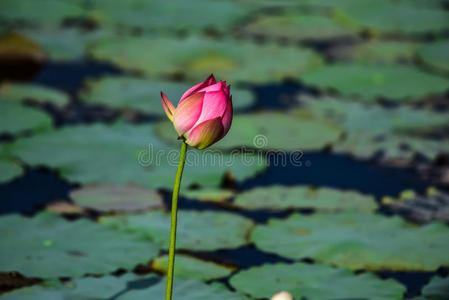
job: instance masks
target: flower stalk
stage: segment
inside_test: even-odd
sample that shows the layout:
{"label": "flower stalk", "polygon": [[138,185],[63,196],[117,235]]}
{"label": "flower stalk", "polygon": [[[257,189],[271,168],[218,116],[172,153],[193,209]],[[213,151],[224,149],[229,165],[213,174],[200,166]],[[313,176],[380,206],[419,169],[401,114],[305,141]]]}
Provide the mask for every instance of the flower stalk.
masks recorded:
{"label": "flower stalk", "polygon": [[200,150],[208,147],[222,139],[228,132],[231,126],[233,114],[232,96],[230,93],[230,85],[227,85],[225,80],[217,82],[212,73],[204,82],[197,84],[188,90],[183,94],[176,107],[170,100],[165,93],[161,91],[161,100],[162,106],[169,120],[172,122],[177,133],[178,139],[182,140],[182,145],[172,198],[169,258],[167,277],[166,300],[172,299],[175,256],[178,198],[187,149],[187,145],[196,148]]}
{"label": "flower stalk", "polygon": [[174,186],[172,197],[171,216],[170,238],[169,255],[169,261],[167,275],[166,300],[171,300],[172,298],[173,285],[174,269],[175,257],[176,237],[177,223],[178,201],[180,187],[184,166],[187,149],[187,145],[184,140],[182,143],[179,161]]}

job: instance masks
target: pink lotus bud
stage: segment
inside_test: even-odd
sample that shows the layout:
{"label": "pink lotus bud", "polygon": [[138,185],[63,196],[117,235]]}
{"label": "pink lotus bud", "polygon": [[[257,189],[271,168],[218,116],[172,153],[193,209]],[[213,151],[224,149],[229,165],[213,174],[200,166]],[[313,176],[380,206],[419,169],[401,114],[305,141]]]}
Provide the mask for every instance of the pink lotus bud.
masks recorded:
{"label": "pink lotus bud", "polygon": [[176,108],[165,94],[161,92],[162,105],[167,116],[173,123],[176,130],[180,138],[184,139],[189,145],[199,149],[203,149],[208,147],[223,138],[229,130],[232,122],[233,111],[232,106],[232,97],[230,94],[230,86],[226,86],[226,82],[221,81],[217,83],[213,75],[210,75],[205,81],[194,86],[185,92],[181,98]]}

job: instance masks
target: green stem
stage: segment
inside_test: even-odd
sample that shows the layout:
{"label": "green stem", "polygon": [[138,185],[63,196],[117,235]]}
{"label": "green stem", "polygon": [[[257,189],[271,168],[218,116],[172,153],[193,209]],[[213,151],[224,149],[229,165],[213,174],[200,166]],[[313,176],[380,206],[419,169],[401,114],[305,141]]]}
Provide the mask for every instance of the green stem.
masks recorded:
{"label": "green stem", "polygon": [[180,187],[184,166],[187,149],[187,145],[183,140],[182,144],[179,161],[178,168],[176,175],[172,197],[171,220],[170,237],[169,258],[169,262],[167,276],[166,300],[172,300],[173,281],[174,269],[175,256],[176,238],[177,218],[178,198]]}

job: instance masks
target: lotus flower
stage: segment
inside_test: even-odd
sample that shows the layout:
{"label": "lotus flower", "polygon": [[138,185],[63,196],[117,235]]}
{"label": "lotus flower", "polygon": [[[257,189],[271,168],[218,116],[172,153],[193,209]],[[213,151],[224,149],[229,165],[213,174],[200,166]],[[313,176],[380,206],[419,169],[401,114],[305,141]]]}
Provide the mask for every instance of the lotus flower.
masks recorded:
{"label": "lotus flower", "polygon": [[161,92],[162,105],[167,116],[172,122],[178,134],[179,138],[184,139],[187,144],[198,149],[203,149],[210,146],[224,137],[229,130],[232,122],[233,111],[232,106],[232,97],[230,94],[230,85],[226,87],[226,81],[220,81],[217,83],[212,73],[205,81],[194,86],[185,92],[182,96],[176,108],[165,94]]}

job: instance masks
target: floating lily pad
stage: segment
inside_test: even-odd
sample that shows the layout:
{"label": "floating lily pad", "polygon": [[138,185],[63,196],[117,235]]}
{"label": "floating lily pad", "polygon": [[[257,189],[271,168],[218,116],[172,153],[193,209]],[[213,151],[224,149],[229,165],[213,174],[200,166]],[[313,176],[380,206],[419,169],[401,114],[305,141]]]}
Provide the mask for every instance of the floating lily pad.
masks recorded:
{"label": "floating lily pad", "polygon": [[[262,149],[307,150],[318,150],[336,141],[342,133],[341,129],[334,122],[315,119],[311,116],[302,116],[298,117],[293,115],[270,112],[262,113],[235,115],[233,119],[233,124],[227,136],[212,148],[227,149],[237,148],[243,146],[250,148]],[[169,122],[160,122],[157,128],[157,134],[167,141],[173,140],[177,133],[170,127],[174,126]]]}
{"label": "floating lily pad", "polygon": [[226,31],[234,24],[246,16],[248,12],[247,7],[240,5],[238,6],[229,1],[218,0],[214,1],[198,0],[193,3],[188,1],[178,0],[174,0],[169,3],[163,0],[154,0],[150,2],[142,0],[129,0],[125,2],[118,0],[97,0],[92,2],[87,16],[102,25],[122,28],[161,31],[165,32],[176,30],[191,31],[212,30],[221,32]]}
{"label": "floating lily pad", "polygon": [[339,269],[317,264],[312,264],[296,263],[294,264],[266,264],[260,267],[254,267],[248,270],[242,271],[230,278],[230,284],[236,289],[241,292],[246,293],[256,298],[266,298],[266,295],[271,295],[281,290],[289,291],[295,299],[307,299],[311,300],[326,299],[370,299],[381,300],[402,299],[406,288],[393,280],[382,280],[371,274],[367,273],[356,275],[349,270]]}
{"label": "floating lily pad", "polygon": [[[392,108],[384,108],[380,106],[349,102],[344,98],[334,98],[328,97],[316,98],[300,97],[302,108],[298,111],[298,115],[311,114],[317,118],[330,119],[339,124],[346,132],[344,139],[333,145],[333,151],[348,153],[364,158],[370,158],[382,151],[384,159],[411,159],[418,154],[432,160],[442,153],[449,153],[449,140],[445,139],[437,140],[430,137],[436,132],[444,132],[449,125],[449,118],[447,114],[424,109],[416,109],[404,107]],[[366,122],[366,120],[376,120],[376,122]]]}
{"label": "floating lily pad", "polygon": [[233,125],[227,137],[217,144],[217,148],[235,148],[239,146],[245,146],[249,148],[264,149],[300,150],[304,151],[321,149],[339,139],[342,132],[336,123],[314,119],[313,116],[301,116],[297,117],[287,114],[265,112],[267,113],[261,113],[242,115],[236,115],[233,120]]}
{"label": "floating lily pad", "polygon": [[122,37],[96,43],[89,51],[96,59],[109,61],[127,70],[135,70],[149,76],[165,76],[182,74],[192,81],[202,81],[211,73],[215,74],[217,78],[228,80],[232,83],[241,82],[267,82],[278,81],[286,77],[295,77],[322,64],[322,59],[313,51],[296,47],[282,47],[273,44],[259,45],[247,42],[230,40],[217,41],[192,36],[185,39],[154,38],[144,37]]}
{"label": "floating lily pad", "polygon": [[[212,251],[212,250],[236,248],[247,243],[246,237],[253,225],[250,220],[242,216],[221,212],[212,212],[180,211],[178,214],[177,249],[196,250]],[[170,219],[170,214],[160,211],[154,211],[147,214],[103,217],[99,220],[101,224],[123,231],[128,232],[139,233],[163,249],[168,249],[169,241]]]}
{"label": "floating lily pad", "polygon": [[92,42],[111,37],[112,33],[106,30],[84,31],[76,29],[48,29],[46,30],[24,30],[20,32],[32,40],[41,45],[48,58],[53,61],[60,61],[79,60],[85,57],[86,48],[92,44]]}
{"label": "floating lily pad", "polygon": [[[160,101],[160,91],[165,92],[176,106],[183,93],[189,89],[191,85],[183,83],[153,81],[137,78],[121,76],[122,77],[104,77],[98,80],[88,81],[87,87],[81,95],[81,97],[86,103],[103,105],[109,107],[121,109],[130,109],[160,116],[165,116]],[[255,100],[253,95],[249,90],[235,89],[233,87],[232,92],[234,109],[241,109],[249,106],[253,104]]]}
{"label": "floating lily pad", "polygon": [[190,190],[182,191],[182,195],[185,197],[199,201],[219,203],[223,203],[231,198],[236,194],[231,190],[220,189],[214,188],[207,188],[203,189],[195,190]]}
{"label": "floating lily pad", "polygon": [[[176,257],[175,271],[175,275],[177,278],[190,279],[195,279],[204,281],[209,280],[225,277],[227,277],[233,270],[229,267],[222,266],[212,262],[205,261],[200,259],[185,255],[177,254]],[[168,268],[168,256],[166,255],[155,259],[152,263],[152,268],[156,270],[165,274]]]}
{"label": "floating lily pad", "polygon": [[40,103],[49,103],[53,104],[57,106],[61,106],[66,105],[69,101],[69,96],[61,91],[46,87],[33,84],[26,84],[16,83],[14,84],[5,84],[1,86],[0,91],[0,97],[10,100],[31,100]]}
{"label": "floating lily pad", "polygon": [[[407,195],[404,191],[399,198],[384,197],[382,200],[385,210],[390,213],[398,214],[416,223],[428,223],[434,221],[439,221],[449,223],[449,194],[437,191],[424,196],[414,194],[416,193],[411,193],[411,195]],[[403,194],[409,196],[404,198]]]}
{"label": "floating lily pad", "polygon": [[[60,170],[61,175],[71,181],[85,184],[98,183],[127,184],[134,184],[149,188],[163,187],[172,188],[178,162],[180,143],[174,149],[159,141],[152,135],[153,125],[131,125],[118,123],[113,126],[107,126],[102,124],[73,126],[17,140],[11,147],[11,151],[28,164],[34,166],[46,166]],[[266,167],[266,161],[249,164],[245,163],[242,156],[219,153],[211,153],[190,148],[187,155],[183,181],[183,185],[188,186],[194,183],[200,183],[205,186],[215,186],[220,184],[223,176],[227,172],[231,172],[238,181],[252,176]],[[248,155],[244,157],[250,159],[254,156]]]}
{"label": "floating lily pad", "polygon": [[416,51],[421,44],[412,42],[394,41],[389,41],[373,40],[354,46],[350,46],[346,45],[338,47],[332,50],[332,56],[337,59],[342,60],[350,60],[367,63],[381,63],[404,62],[412,62],[415,56]]}
{"label": "floating lily pad", "polygon": [[[149,275],[144,277],[140,277],[132,274],[126,274],[120,277],[108,276],[97,278],[88,277],[70,281],[65,284],[56,284],[51,282],[46,285],[37,285],[20,289],[4,294],[0,298],[2,300],[55,300],[68,299],[75,300],[98,299],[133,300],[162,299],[165,295],[166,279],[155,275]],[[205,284],[198,281],[177,279],[174,284],[173,299],[194,300],[243,300],[248,299],[243,295],[232,292],[222,285],[217,283],[210,285]]]}
{"label": "floating lily pad", "polygon": [[293,11],[283,15],[275,15],[261,16],[248,24],[242,29],[246,33],[278,38],[286,38],[296,40],[322,40],[349,37],[353,36],[354,32],[349,28],[345,27],[334,20],[324,16],[306,15]]}
{"label": "floating lily pad", "polygon": [[44,131],[52,127],[52,120],[50,116],[39,110],[31,107],[27,107],[14,101],[5,100],[2,96],[0,100],[0,111],[2,112],[2,116],[0,119],[0,134],[16,134],[28,131]]}
{"label": "floating lily pad", "polygon": [[388,161],[400,160],[411,161],[417,156],[423,157],[431,161],[443,154],[449,154],[449,139],[439,140],[435,140],[416,137],[410,137],[398,135],[388,135],[360,134],[352,133],[347,136],[345,140],[336,144],[333,148],[334,152],[344,153],[348,153],[364,159],[373,157],[377,154],[380,154],[382,159]]}
{"label": "floating lily pad", "polygon": [[379,97],[394,101],[419,101],[424,97],[443,93],[449,89],[449,80],[442,77],[423,72],[413,67],[404,65],[379,65],[354,63],[352,64],[338,64],[330,65],[303,75],[301,79],[307,84],[326,89],[332,89],[345,96],[358,96],[362,100],[370,101]]}
{"label": "floating lily pad", "polygon": [[28,62],[33,62],[37,64],[41,63],[43,60],[45,55],[43,49],[41,49],[40,45],[36,43],[30,39],[20,34],[16,33],[9,33],[3,34],[3,32],[0,36],[0,62],[3,64],[7,64],[13,62],[25,63]]}
{"label": "floating lily pad", "polygon": [[0,233],[5,246],[1,248],[0,263],[0,271],[5,272],[17,271],[26,276],[44,278],[81,276],[88,273],[93,274],[100,274],[112,272],[120,268],[131,269],[140,263],[145,263],[157,255],[157,249],[151,242],[143,240],[132,234],[124,234],[96,224],[87,220],[81,220],[70,222],[50,213],[43,213],[31,218],[27,218],[16,215],[11,215],[0,217]]}
{"label": "floating lily pad", "polygon": [[444,40],[442,41],[438,41],[434,43],[426,45],[419,49],[418,54],[421,60],[425,63],[431,66],[436,69],[447,72],[449,72],[449,40]]}
{"label": "floating lily pad", "polygon": [[[316,118],[329,119],[337,123],[347,132],[367,132],[391,134],[399,134],[413,136],[424,136],[443,129],[449,125],[449,117],[446,113],[420,108],[419,109],[406,107],[388,108],[381,107],[377,105],[352,102],[346,98],[324,97],[319,98],[309,97],[300,97],[299,101],[302,105],[300,109],[295,112],[300,116],[310,114]],[[371,119],[377,122],[365,122]]]}
{"label": "floating lily pad", "polygon": [[37,26],[55,26],[60,24],[64,19],[81,17],[83,13],[83,10],[80,5],[81,1],[47,0],[40,1],[28,0],[21,0],[20,2],[13,0],[3,0],[0,4],[0,18],[1,18],[13,24],[23,24]]}
{"label": "floating lily pad", "polygon": [[373,196],[364,195],[353,191],[344,191],[328,188],[315,188],[308,186],[287,187],[281,186],[271,186],[252,189],[237,195],[233,203],[235,205],[247,209],[266,209],[275,211],[289,209],[315,209],[321,211],[349,211],[372,212],[377,209],[377,205]]}
{"label": "floating lily pad", "polygon": [[150,209],[159,209],[163,207],[163,204],[161,195],[154,191],[145,189],[137,186],[125,185],[111,185],[101,184],[99,185],[84,186],[70,193],[70,197],[77,205],[103,212],[117,211],[126,212],[132,212]]}
{"label": "floating lily pad", "polygon": [[449,277],[444,278],[439,276],[434,276],[431,280],[422,290],[422,294],[425,298],[423,299],[442,300],[449,300]]}
{"label": "floating lily pad", "polygon": [[18,177],[23,174],[23,170],[21,166],[15,162],[3,159],[0,159],[0,183],[4,183],[8,182],[17,177]]}
{"label": "floating lily pad", "polygon": [[444,9],[444,2],[443,2],[440,0],[398,0],[394,2],[401,3],[405,3],[416,7],[431,8],[440,9]]}
{"label": "floating lily pad", "polygon": [[355,28],[360,29],[367,29],[376,33],[389,34],[421,34],[429,32],[436,33],[449,28],[449,13],[440,8],[431,6],[417,5],[417,1],[403,1],[371,0],[365,1],[348,1],[341,6],[337,11],[336,18],[342,22],[351,25]]}
{"label": "floating lily pad", "polygon": [[449,246],[449,229],[442,223],[434,223],[420,227],[409,224],[399,217],[386,217],[380,215],[348,212],[337,214],[327,214],[321,213],[308,216],[295,214],[284,220],[270,220],[268,225],[257,226],[251,235],[251,239],[259,249],[294,259],[309,258],[330,264],[351,269],[388,270],[435,270],[441,266],[449,266],[449,258],[446,253]]}

